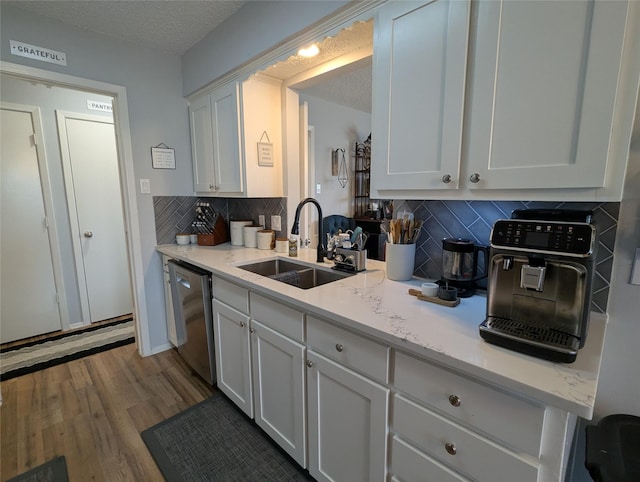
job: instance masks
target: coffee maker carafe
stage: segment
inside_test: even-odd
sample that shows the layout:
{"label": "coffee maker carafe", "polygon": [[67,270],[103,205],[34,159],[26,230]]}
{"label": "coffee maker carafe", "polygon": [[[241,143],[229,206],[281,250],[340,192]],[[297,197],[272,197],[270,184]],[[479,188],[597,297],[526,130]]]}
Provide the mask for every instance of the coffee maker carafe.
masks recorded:
{"label": "coffee maker carafe", "polygon": [[[461,238],[446,238],[442,240],[443,248],[442,269],[443,271],[441,284],[445,284],[458,290],[457,296],[463,298],[472,296],[475,293],[477,281],[487,276],[488,248],[481,246],[475,245],[473,241]],[[479,275],[478,267],[479,253],[483,253],[483,265]]]}

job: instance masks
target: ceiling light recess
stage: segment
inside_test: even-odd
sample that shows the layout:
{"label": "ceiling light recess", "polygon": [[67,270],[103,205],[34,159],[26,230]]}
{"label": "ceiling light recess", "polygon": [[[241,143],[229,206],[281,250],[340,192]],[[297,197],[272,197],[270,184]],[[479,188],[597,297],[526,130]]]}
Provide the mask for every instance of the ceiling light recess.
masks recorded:
{"label": "ceiling light recess", "polygon": [[313,57],[319,54],[319,49],[317,45],[316,44],[312,44],[312,45],[306,48],[302,48],[298,51],[298,55],[302,56],[303,57]]}

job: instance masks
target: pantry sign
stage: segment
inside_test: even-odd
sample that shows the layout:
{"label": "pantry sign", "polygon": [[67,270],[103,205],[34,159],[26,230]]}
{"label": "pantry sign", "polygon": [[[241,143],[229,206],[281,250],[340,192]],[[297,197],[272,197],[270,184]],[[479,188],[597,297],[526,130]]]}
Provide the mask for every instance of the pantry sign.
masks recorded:
{"label": "pantry sign", "polygon": [[10,48],[11,54],[24,57],[65,66],[67,65],[66,53],[57,51],[12,40],[10,40]]}

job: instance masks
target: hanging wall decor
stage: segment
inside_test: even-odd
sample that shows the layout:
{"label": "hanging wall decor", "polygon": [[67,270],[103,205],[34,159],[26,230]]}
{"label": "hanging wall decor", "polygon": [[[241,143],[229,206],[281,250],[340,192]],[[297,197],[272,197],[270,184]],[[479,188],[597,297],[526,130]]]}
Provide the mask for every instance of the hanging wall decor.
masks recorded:
{"label": "hanging wall decor", "polygon": [[345,188],[348,182],[349,177],[346,163],[345,154],[345,149],[336,149],[341,151],[341,156],[338,174],[338,181],[342,188]]}
{"label": "hanging wall decor", "polygon": [[[270,141],[269,137],[266,131],[264,131],[257,145],[258,151],[258,166],[274,166],[273,151],[273,145]],[[261,142],[266,137],[267,142]]]}

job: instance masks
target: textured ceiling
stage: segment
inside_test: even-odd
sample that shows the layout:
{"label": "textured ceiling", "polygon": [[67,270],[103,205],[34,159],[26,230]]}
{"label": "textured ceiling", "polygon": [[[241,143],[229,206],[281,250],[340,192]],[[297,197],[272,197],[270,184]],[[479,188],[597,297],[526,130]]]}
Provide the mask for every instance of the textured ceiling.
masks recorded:
{"label": "textured ceiling", "polygon": [[64,23],[124,40],[175,53],[182,54],[198,42],[219,24],[236,12],[246,2],[225,0],[205,1],[159,0],[150,1],[146,0],[122,1],[101,0],[9,1],[2,0],[2,5],[9,5],[60,21]]}
{"label": "textured ceiling", "polygon": [[[66,24],[152,48],[181,55],[207,35],[212,30],[248,2],[220,0],[211,1],[195,0],[62,0],[34,1],[28,0],[10,1],[2,0],[2,6],[12,6],[60,21]],[[335,69],[331,73],[322,76],[322,80],[299,89],[302,93],[351,107],[364,112],[371,112],[371,60],[354,65]],[[282,80],[286,80],[305,71],[359,49],[372,49],[373,21],[356,23],[333,36],[324,38],[319,44],[322,53],[310,60],[294,56],[267,69],[262,73]]]}

